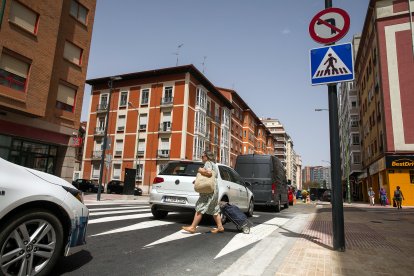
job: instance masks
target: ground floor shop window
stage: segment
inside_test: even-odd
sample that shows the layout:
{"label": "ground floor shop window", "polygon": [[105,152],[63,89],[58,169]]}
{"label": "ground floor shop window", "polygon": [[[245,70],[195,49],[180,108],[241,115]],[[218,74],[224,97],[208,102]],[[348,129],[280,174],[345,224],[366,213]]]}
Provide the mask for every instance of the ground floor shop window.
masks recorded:
{"label": "ground floor shop window", "polygon": [[57,146],[39,143],[9,136],[0,135],[0,157],[5,159],[13,163],[48,173],[55,174],[57,151]]}

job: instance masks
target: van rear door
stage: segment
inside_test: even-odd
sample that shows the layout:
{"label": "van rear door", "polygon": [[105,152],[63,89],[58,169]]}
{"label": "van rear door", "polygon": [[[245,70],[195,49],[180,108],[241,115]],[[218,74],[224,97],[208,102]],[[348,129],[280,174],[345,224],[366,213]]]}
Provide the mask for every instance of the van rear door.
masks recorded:
{"label": "van rear door", "polygon": [[272,200],[272,188],[271,167],[269,161],[264,159],[264,160],[257,159],[250,163],[246,163],[238,162],[237,165],[236,170],[244,179],[252,184],[250,187],[254,195],[255,199],[255,203],[264,203],[268,202]]}

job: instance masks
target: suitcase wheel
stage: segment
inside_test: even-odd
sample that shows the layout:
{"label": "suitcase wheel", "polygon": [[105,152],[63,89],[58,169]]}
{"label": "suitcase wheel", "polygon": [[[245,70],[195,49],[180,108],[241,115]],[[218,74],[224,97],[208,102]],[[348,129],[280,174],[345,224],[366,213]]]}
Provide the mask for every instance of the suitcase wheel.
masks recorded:
{"label": "suitcase wheel", "polygon": [[242,232],[245,234],[249,234],[250,232],[250,227],[248,226],[243,226],[242,228]]}

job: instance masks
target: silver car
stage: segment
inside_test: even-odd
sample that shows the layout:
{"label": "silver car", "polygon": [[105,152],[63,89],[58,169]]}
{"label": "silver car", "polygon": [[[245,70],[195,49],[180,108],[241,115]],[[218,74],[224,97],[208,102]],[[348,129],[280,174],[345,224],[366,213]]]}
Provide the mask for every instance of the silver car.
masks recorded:
{"label": "silver car", "polygon": [[[194,191],[194,182],[198,169],[203,166],[203,162],[187,161],[171,161],[157,176],[154,180],[150,194],[150,203],[153,216],[158,219],[165,218],[169,212],[193,212],[195,209],[195,205],[200,195]],[[237,206],[248,216],[252,216],[254,209],[254,200],[253,195],[249,188],[250,183],[244,181],[235,170],[228,166],[219,163],[215,164],[219,172],[218,177],[219,201],[225,201]]]}

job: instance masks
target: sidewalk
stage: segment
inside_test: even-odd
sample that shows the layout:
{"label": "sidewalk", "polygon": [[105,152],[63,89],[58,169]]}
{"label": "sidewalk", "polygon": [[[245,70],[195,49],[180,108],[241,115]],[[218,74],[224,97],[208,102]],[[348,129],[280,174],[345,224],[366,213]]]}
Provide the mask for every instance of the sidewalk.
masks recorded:
{"label": "sidewalk", "polygon": [[414,270],[414,214],[414,207],[404,207],[400,210],[392,207],[372,206],[361,203],[344,204],[344,222],[346,246],[346,252],[334,251],[332,246],[332,210],[330,203],[316,203],[317,212],[310,219],[275,275],[378,275],[410,275]]}
{"label": "sidewalk", "polygon": [[148,203],[149,199],[149,195],[145,195],[139,196],[129,195],[111,194],[101,193],[100,201],[97,201],[97,195],[96,193],[92,193],[90,194],[85,194],[83,195],[84,203],[88,205],[89,204],[95,204],[104,205],[110,203]]}

